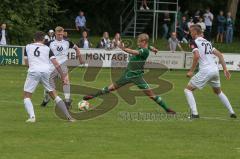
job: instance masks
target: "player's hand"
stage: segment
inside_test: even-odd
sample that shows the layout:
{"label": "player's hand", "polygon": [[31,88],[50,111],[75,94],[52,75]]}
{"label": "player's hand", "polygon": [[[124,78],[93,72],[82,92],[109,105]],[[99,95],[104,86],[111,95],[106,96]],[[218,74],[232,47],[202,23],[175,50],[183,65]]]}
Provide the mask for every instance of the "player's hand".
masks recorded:
{"label": "player's hand", "polygon": [[189,71],[186,76],[190,78],[191,77],[193,76],[193,72],[191,71]]}
{"label": "player's hand", "polygon": [[224,74],[227,80],[230,80],[231,76],[230,72],[228,70],[224,70]]}
{"label": "player's hand", "polygon": [[156,55],[159,50],[157,48],[153,48],[152,51],[152,52]]}
{"label": "player's hand", "polygon": [[63,85],[67,85],[69,82],[67,76],[63,76],[62,79]]}

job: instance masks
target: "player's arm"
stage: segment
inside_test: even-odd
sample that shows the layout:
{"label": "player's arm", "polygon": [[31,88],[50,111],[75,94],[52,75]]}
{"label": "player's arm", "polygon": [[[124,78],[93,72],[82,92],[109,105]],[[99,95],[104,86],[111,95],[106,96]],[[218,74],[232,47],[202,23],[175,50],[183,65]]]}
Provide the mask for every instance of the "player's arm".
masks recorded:
{"label": "player's arm", "polygon": [[26,66],[29,66],[28,58],[26,48],[25,46],[24,55],[24,62]]}
{"label": "player's arm", "polygon": [[192,77],[195,70],[197,66],[200,55],[199,57],[199,52],[200,51],[196,50],[194,51],[193,52],[193,62],[191,67],[188,73],[187,72],[187,77]]}
{"label": "player's arm", "polygon": [[224,60],[223,54],[221,52],[214,48],[213,50],[213,54],[219,58],[219,62],[222,66],[224,73],[225,77],[229,80],[231,78],[231,74],[230,73],[227,69],[226,64]]}
{"label": "player's arm", "polygon": [[119,45],[120,49],[121,49],[126,52],[133,55],[139,55],[141,53],[139,51],[130,49],[131,48],[127,48],[120,46]]}
{"label": "player's arm", "polygon": [[56,58],[51,50],[50,49],[49,56],[49,57],[54,66],[57,70],[59,73],[64,84],[67,84],[68,83],[67,79],[62,70],[59,63],[57,62]]}
{"label": "player's arm", "polygon": [[84,62],[81,56],[80,49],[77,45],[74,44],[70,41],[69,40],[70,45],[69,43],[69,47],[74,49],[76,51],[76,55],[78,59],[80,64],[84,64]]}
{"label": "player's arm", "polygon": [[156,52],[160,51],[156,48],[152,46],[149,46],[149,50],[156,54],[158,53]]}

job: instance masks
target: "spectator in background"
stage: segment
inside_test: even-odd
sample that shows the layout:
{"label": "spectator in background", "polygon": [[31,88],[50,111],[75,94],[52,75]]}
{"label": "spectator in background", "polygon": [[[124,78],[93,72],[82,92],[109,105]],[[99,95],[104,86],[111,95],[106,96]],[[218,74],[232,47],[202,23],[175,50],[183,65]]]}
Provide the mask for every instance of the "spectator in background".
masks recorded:
{"label": "spectator in background", "polygon": [[193,18],[191,16],[188,23],[187,22],[188,27],[188,31],[193,24],[194,26]]}
{"label": "spectator in background", "polygon": [[147,0],[142,0],[140,10],[146,10],[144,9],[149,10],[149,7],[147,5]]}
{"label": "spectator in background", "polygon": [[79,45],[77,45],[81,48],[83,48],[88,49],[92,47],[92,45],[88,38],[88,34],[87,31],[83,31],[82,36],[82,37],[79,42]]}
{"label": "spectator in background", "polygon": [[226,43],[232,43],[233,39],[233,31],[234,23],[233,19],[231,15],[231,12],[229,12],[227,13],[226,24]]}
{"label": "spectator in background", "polygon": [[111,47],[111,42],[109,37],[109,33],[108,32],[104,32],[103,35],[103,36],[99,43],[97,48],[101,48],[110,49]]}
{"label": "spectator in background", "polygon": [[193,21],[194,23],[198,23],[199,22],[200,14],[200,10],[197,10],[194,15]]}
{"label": "spectator in background", "polygon": [[84,13],[85,12],[81,11],[79,12],[79,16],[76,17],[75,22],[76,28],[78,32],[79,30],[81,35],[83,31],[87,31],[88,29],[86,27],[86,19],[84,15]]}
{"label": "spectator in background", "polygon": [[204,21],[206,26],[205,37],[208,41],[212,41],[211,40],[212,26],[214,17],[212,13],[210,12],[210,8],[208,8],[207,7],[206,12],[204,15]]}
{"label": "spectator in background", "polygon": [[222,11],[220,11],[219,15],[217,17],[217,39],[216,37],[217,42],[219,42],[219,38],[220,38],[220,42],[223,43],[224,29],[226,21],[226,19],[224,15],[224,12]]}
{"label": "spectator in background", "polygon": [[0,45],[5,45],[9,44],[9,40],[8,33],[6,29],[6,25],[4,22],[1,26],[0,31]]}
{"label": "spectator in background", "polygon": [[52,29],[48,31],[47,35],[45,35],[44,40],[45,38],[45,43],[47,43],[51,41],[56,39],[54,31]]}
{"label": "spectator in background", "polygon": [[120,47],[124,47],[124,44],[121,39],[120,33],[116,33],[113,40],[112,40],[111,44],[111,48],[116,48],[120,46]]}
{"label": "spectator in background", "polygon": [[203,23],[203,18],[201,17],[199,17],[199,22],[197,23],[200,27],[201,25],[202,32],[204,33],[206,29],[206,26],[204,22]]}
{"label": "spectator in background", "polygon": [[179,39],[178,41],[176,32],[172,32],[171,36],[168,41],[169,45],[169,48],[172,53],[174,53],[176,50],[178,45],[178,47],[179,47],[181,51],[183,51],[182,46],[180,44]]}
{"label": "spectator in background", "polygon": [[164,15],[163,24],[163,38],[167,39],[168,37],[169,32],[169,28],[171,21],[169,14],[170,13],[166,13],[165,11]]}
{"label": "spectator in background", "polygon": [[181,6],[178,6],[177,17],[177,21],[179,26],[181,26],[182,22],[182,17],[183,15],[181,11]]}
{"label": "spectator in background", "polygon": [[182,29],[184,33],[183,34],[183,38],[187,39],[186,40],[185,42],[189,40],[189,31],[188,27],[187,20],[186,16],[183,16],[182,18],[182,22],[181,29]]}

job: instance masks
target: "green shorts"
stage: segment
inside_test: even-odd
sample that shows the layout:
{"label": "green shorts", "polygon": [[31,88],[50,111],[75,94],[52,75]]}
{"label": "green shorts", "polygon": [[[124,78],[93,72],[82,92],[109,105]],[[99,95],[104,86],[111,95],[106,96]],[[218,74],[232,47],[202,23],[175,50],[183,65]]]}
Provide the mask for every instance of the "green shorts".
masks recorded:
{"label": "green shorts", "polygon": [[134,76],[129,76],[128,77],[126,72],[114,83],[119,87],[121,87],[125,85],[130,83],[134,83],[139,89],[149,89],[149,85],[148,84],[144,79],[142,75]]}

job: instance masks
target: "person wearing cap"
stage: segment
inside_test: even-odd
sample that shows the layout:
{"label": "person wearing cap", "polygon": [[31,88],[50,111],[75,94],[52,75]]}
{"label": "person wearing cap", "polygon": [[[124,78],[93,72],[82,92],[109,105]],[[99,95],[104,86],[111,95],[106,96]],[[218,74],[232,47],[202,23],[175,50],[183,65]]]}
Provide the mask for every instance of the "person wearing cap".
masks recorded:
{"label": "person wearing cap", "polygon": [[47,35],[45,35],[45,43],[48,43],[50,41],[55,40],[55,34],[53,30],[51,30],[53,29],[49,30]]}

